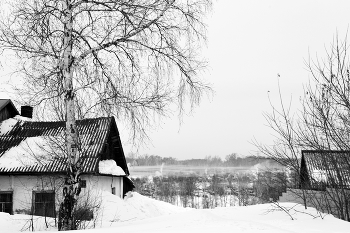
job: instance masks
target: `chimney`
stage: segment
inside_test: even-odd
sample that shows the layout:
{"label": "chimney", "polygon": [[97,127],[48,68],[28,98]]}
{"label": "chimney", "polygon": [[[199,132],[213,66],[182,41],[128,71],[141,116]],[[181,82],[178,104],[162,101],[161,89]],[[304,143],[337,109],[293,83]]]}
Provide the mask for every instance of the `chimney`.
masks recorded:
{"label": "chimney", "polygon": [[33,107],[29,106],[21,106],[21,116],[29,118],[32,118],[33,112]]}

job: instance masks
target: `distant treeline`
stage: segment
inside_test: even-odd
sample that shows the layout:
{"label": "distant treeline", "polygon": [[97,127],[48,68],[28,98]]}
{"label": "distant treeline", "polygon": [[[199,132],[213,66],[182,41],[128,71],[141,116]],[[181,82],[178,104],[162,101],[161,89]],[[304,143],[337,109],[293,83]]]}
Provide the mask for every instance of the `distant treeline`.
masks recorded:
{"label": "distant treeline", "polygon": [[135,178],[131,178],[135,186],[135,190],[141,194],[159,200],[171,203],[180,206],[202,209],[237,205],[242,206],[277,201],[284,191],[286,193],[287,186],[292,187],[296,187],[293,174],[288,175],[282,171],[275,172],[267,171],[262,171],[258,173],[230,173],[209,175],[205,174],[201,176],[196,175],[188,176],[159,176]]}
{"label": "distant treeline", "polygon": [[230,154],[226,156],[224,160],[217,156],[208,156],[203,159],[195,159],[179,160],[175,158],[171,157],[163,157],[156,155],[138,155],[133,153],[129,153],[126,157],[127,163],[129,163],[133,166],[156,166],[164,164],[165,165],[174,165],[197,166],[227,166],[248,167],[253,166],[257,164],[262,163],[273,166],[277,166],[277,163],[269,158],[258,156],[251,156],[243,157],[239,156],[235,153]]}

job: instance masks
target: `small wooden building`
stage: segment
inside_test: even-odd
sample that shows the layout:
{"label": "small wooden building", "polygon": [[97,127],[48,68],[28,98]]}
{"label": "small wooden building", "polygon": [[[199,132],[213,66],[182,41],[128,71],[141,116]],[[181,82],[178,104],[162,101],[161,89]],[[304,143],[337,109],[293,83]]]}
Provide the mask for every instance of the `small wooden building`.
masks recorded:
{"label": "small wooden building", "polygon": [[327,188],[343,188],[350,189],[350,151],[332,150],[303,150],[302,154],[300,172],[300,188],[309,189],[319,190],[323,190]]}
{"label": "small wooden building", "polygon": [[292,202],[316,208],[320,212],[332,214],[341,219],[349,221],[349,216],[350,210],[349,206],[350,188],[350,151],[334,150],[303,150],[301,160],[300,171],[299,188],[297,189],[290,188],[279,198],[279,202]]}
{"label": "small wooden building", "polygon": [[0,99],[0,122],[10,118],[14,117],[19,114],[17,110],[14,105],[10,99]]}

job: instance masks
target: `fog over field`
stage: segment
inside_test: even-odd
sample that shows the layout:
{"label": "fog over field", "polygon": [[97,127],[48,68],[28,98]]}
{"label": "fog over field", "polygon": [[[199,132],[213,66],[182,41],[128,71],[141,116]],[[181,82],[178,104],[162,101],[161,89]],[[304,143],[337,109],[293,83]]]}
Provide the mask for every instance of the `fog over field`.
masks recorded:
{"label": "fog over field", "polygon": [[132,177],[141,177],[153,175],[160,175],[164,176],[175,175],[197,175],[201,176],[206,174],[209,175],[231,173],[229,174],[240,173],[253,173],[266,170],[273,169],[283,169],[281,168],[273,167],[269,167],[262,165],[258,165],[250,167],[238,167],[208,166],[196,166],[174,165],[161,165],[159,166],[133,166],[129,167],[130,172]]}
{"label": "fog over field", "polygon": [[254,167],[207,167],[195,166],[173,165],[163,165],[165,166],[159,165],[161,166],[138,166],[130,167],[129,169],[133,177],[139,177],[153,175],[161,175],[165,176],[172,175],[198,175],[211,174],[209,175],[218,174],[230,173],[243,172],[250,172],[255,170]]}

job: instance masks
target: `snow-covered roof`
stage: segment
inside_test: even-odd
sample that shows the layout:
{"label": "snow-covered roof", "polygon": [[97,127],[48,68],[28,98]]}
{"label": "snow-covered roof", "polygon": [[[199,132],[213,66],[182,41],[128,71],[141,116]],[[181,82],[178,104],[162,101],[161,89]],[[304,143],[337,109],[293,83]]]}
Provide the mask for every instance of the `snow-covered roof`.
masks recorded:
{"label": "snow-covered roof", "polygon": [[[64,154],[65,126],[65,122],[35,122],[23,117],[15,116],[17,117],[0,122],[0,173],[12,173],[63,172],[67,170],[67,164]],[[82,149],[82,163],[83,173],[98,173],[99,160],[103,159],[107,143],[118,143],[112,147],[117,148],[115,152],[115,160],[124,172],[124,175],[129,173],[118,133],[113,133],[113,139],[108,138],[112,136],[111,129],[115,127],[114,131],[118,131],[113,117],[104,117],[102,118],[86,119],[77,121],[77,125]]]}
{"label": "snow-covered roof", "polygon": [[21,126],[24,122],[28,121],[32,121],[32,119],[31,118],[27,118],[19,115],[14,116],[16,117],[10,118],[0,122],[0,135],[5,135],[13,129],[16,125]]}
{"label": "snow-covered roof", "polygon": [[11,169],[24,166],[25,167],[34,166],[38,164],[45,165],[51,162],[55,158],[54,154],[57,154],[56,149],[55,151],[54,145],[51,144],[51,140],[57,140],[57,138],[50,138],[47,136],[39,136],[37,137],[30,137],[20,142],[21,143],[17,146],[12,147],[0,157],[0,168]]}
{"label": "snow-covered roof", "polygon": [[331,151],[323,150],[325,151],[317,150],[306,150],[302,151],[302,157],[304,157],[306,165],[309,178],[312,185],[318,185],[317,183],[321,182],[331,187],[339,186],[346,187],[350,187],[350,151],[336,151],[338,150]]}

